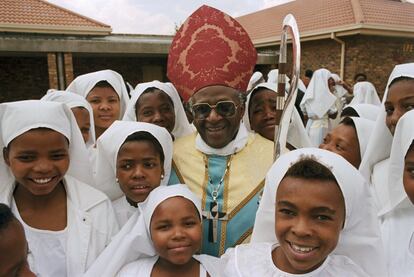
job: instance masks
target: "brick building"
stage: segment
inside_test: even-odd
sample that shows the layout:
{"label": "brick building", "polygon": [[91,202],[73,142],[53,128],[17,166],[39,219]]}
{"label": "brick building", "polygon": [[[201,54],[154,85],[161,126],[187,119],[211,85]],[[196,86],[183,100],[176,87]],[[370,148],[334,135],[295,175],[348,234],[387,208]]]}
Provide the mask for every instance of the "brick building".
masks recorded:
{"label": "brick building", "polygon": [[[403,0],[298,0],[282,5],[273,7],[237,18],[250,35],[258,51],[270,50],[274,51],[279,48],[282,22],[285,15],[290,13],[294,15],[297,20],[301,36],[302,55],[301,60],[301,70],[311,69],[315,70],[324,67],[339,74],[348,82],[352,84],[354,75],[361,72],[366,74],[369,80],[375,84],[379,93],[383,93],[389,75],[393,67],[398,63],[414,62],[414,5]],[[262,67],[263,71],[267,71],[271,67]]]}

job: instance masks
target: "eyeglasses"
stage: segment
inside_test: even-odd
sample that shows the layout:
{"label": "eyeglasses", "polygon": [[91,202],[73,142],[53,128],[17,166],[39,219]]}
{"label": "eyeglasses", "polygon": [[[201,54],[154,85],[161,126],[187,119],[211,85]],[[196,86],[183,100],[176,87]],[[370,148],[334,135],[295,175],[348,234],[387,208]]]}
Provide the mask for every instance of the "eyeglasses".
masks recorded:
{"label": "eyeglasses", "polygon": [[207,118],[210,114],[213,108],[215,110],[217,114],[221,115],[223,117],[229,117],[234,116],[238,107],[234,102],[230,101],[219,101],[215,105],[211,105],[207,103],[198,103],[193,105],[191,109],[194,117],[196,119],[202,120]]}

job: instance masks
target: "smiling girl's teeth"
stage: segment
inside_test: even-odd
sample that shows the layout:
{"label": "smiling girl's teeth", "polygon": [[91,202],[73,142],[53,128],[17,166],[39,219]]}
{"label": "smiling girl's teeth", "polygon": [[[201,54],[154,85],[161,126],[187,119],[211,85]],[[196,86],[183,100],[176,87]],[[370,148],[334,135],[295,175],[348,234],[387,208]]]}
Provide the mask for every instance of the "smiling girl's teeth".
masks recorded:
{"label": "smiling girl's teeth", "polygon": [[148,186],[134,186],[133,189],[143,189],[147,187]]}
{"label": "smiling girl's teeth", "polygon": [[315,248],[311,247],[302,247],[295,245],[291,243],[292,248],[296,251],[304,253],[307,253],[313,250]]}
{"label": "smiling girl's teeth", "polygon": [[43,184],[50,182],[52,179],[53,178],[42,178],[40,179],[33,179],[36,183]]}

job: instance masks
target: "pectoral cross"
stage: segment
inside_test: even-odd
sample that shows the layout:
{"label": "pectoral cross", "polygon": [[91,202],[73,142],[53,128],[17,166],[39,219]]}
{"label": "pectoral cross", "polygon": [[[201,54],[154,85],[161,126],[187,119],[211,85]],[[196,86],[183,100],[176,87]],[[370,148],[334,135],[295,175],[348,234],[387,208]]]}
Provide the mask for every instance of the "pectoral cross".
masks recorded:
{"label": "pectoral cross", "polygon": [[208,211],[202,211],[202,215],[204,219],[208,219],[209,221],[209,233],[208,238],[209,242],[211,242],[216,243],[218,238],[218,220],[224,221],[228,219],[226,213],[218,211],[218,205],[216,201],[214,201],[210,203],[210,210]]}

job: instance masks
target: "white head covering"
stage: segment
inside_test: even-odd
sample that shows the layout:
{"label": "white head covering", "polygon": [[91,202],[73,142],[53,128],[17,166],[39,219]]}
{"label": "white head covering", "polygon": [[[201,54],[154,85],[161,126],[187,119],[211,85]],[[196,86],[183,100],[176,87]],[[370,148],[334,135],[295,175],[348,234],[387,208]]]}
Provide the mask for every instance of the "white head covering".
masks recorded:
{"label": "white head covering", "polygon": [[315,71],[309,84],[302,100],[300,104],[302,110],[310,111],[315,114],[320,118],[322,118],[334,104],[336,100],[336,96],[335,96],[330,92],[328,84],[328,79],[331,78],[331,73],[326,69],[320,69]]}
{"label": "white head covering", "polygon": [[374,105],[370,104],[352,104],[354,105],[349,105],[344,108],[345,109],[349,107],[352,108],[358,113],[359,117],[374,121],[376,121],[377,118],[381,110],[381,107],[379,106]]}
{"label": "white head covering", "polygon": [[349,117],[354,123],[359,144],[361,160],[362,160],[365,152],[367,148],[370,136],[375,124],[375,122],[373,121],[358,117]]}
{"label": "white head covering", "polygon": [[247,91],[249,91],[253,89],[253,88],[259,84],[264,82],[265,81],[262,73],[258,71],[254,72],[250,79],[250,80],[247,87]]}
{"label": "white head covering", "polygon": [[86,98],[87,96],[97,83],[101,81],[106,81],[113,87],[115,91],[118,95],[120,100],[120,119],[122,118],[124,113],[126,109],[127,103],[129,98],[126,86],[122,76],[118,73],[112,70],[102,70],[78,76],[72,82],[67,88],[66,90],[80,95]]}
{"label": "white head covering", "polygon": [[339,155],[325,150],[314,148],[305,148],[292,151],[282,156],[273,164],[266,177],[265,185],[263,195],[256,215],[256,219],[252,236],[252,242],[278,242],[274,231],[275,221],[275,206],[277,189],[281,181],[289,168],[295,163],[305,156],[311,157],[331,170],[336,179],[341,190],[345,201],[345,222],[337,246],[332,253],[346,256],[351,259],[365,271],[370,276],[383,276],[386,271],[386,264],[380,234],[379,224],[377,219],[372,197],[370,193],[368,185],[364,179],[359,173],[356,168]]}
{"label": "white head covering", "polygon": [[370,180],[371,175],[374,165],[383,160],[389,157],[392,143],[393,139],[392,135],[385,123],[386,118],[386,114],[384,104],[387,98],[390,83],[395,79],[399,77],[409,77],[414,78],[414,63],[408,63],[406,64],[402,64],[395,66],[389,77],[385,92],[383,98],[380,112],[378,116],[372,133],[369,141],[368,146],[360,167],[360,171],[367,180]]}
{"label": "white head covering", "polygon": [[145,90],[152,87],[156,88],[164,92],[169,96],[173,103],[175,116],[175,125],[172,134],[176,138],[191,134],[194,130],[189,123],[187,118],[182,104],[178,93],[173,84],[169,83],[163,83],[157,80],[155,81],[138,84],[134,91],[132,92],[131,97],[128,103],[126,111],[124,115],[123,120],[132,121],[137,121],[136,114],[136,104],[139,99]]}
{"label": "white head covering", "polygon": [[66,104],[70,109],[80,107],[85,108],[89,112],[90,122],[89,139],[86,143],[87,147],[92,147],[95,143],[95,132],[94,125],[93,112],[92,108],[89,103],[86,99],[79,95],[68,91],[63,91],[56,90],[48,92],[40,99],[44,101],[49,101],[58,102]]}
{"label": "white head covering", "polygon": [[[335,93],[338,98],[340,98],[347,94],[347,91],[342,85],[336,84],[335,87]],[[341,79],[338,74],[333,73],[331,76],[337,84],[340,81],[341,81]]]}
{"label": "white head covering", "polygon": [[388,200],[380,214],[386,214],[398,207],[406,206],[407,205],[412,206],[407,197],[403,184],[404,161],[408,150],[414,139],[414,111],[409,111],[401,117],[397,124],[392,145],[390,157],[388,183],[387,181]]}
{"label": "white head covering", "polygon": [[156,138],[162,147],[164,154],[164,179],[162,180],[160,185],[167,185],[170,176],[171,168],[173,146],[171,136],[166,129],[150,123],[126,121],[116,121],[97,139],[97,161],[96,188],[104,192],[112,201],[124,195],[116,181],[116,161],[119,150],[127,137],[135,132],[142,131],[148,132]]}
{"label": "white head covering", "polygon": [[[0,148],[2,149],[7,146],[15,138],[32,129],[41,128],[48,128],[63,134],[69,141],[69,151],[70,165],[67,174],[89,185],[93,185],[92,169],[89,162],[88,152],[75,118],[68,106],[62,103],[36,100],[29,100],[25,101],[12,102],[0,104],[0,135],[1,133]],[[15,179],[10,169],[5,163],[2,151],[0,161],[0,186],[9,185],[13,183]]]}
{"label": "white head covering", "polygon": [[[294,108],[288,132],[287,142],[296,148],[311,147],[311,144],[299,114],[295,107]],[[250,100],[252,96],[259,88],[263,88],[268,89],[276,93],[277,93],[277,84],[273,83],[267,83],[262,83],[256,86],[251,93],[247,96],[245,112],[243,118],[243,122],[249,132],[255,132],[251,128],[249,114]]]}
{"label": "white head covering", "polygon": [[186,185],[178,184],[177,185],[157,187],[152,191],[144,202],[138,204],[139,213],[135,213],[128,221],[117,235],[113,238],[111,242],[98,258],[87,272],[85,276],[89,276],[93,277],[98,276],[105,277],[103,276],[113,277],[125,265],[142,257],[149,257],[157,255],[151,239],[150,228],[151,218],[153,213],[157,206],[165,200],[173,197],[180,196],[189,200],[194,204],[198,211],[201,219],[201,201],[190,191]]}
{"label": "white head covering", "polygon": [[354,97],[350,103],[350,105],[357,104],[371,104],[379,106],[381,105],[381,101],[373,84],[367,81],[362,81],[364,82],[359,82],[354,85],[353,92]]}
{"label": "white head covering", "polygon": [[[274,70],[270,70],[267,76],[268,77],[267,82],[268,83],[274,83],[278,84],[278,78],[279,72],[278,74],[278,69],[272,69]],[[285,91],[287,91],[288,92],[290,88],[290,79],[287,75],[286,77],[286,84]]]}

